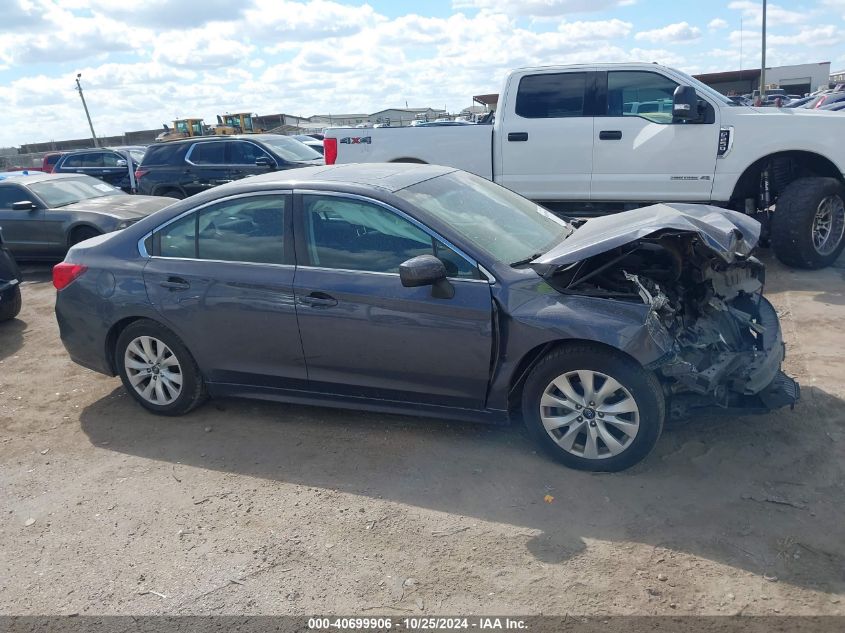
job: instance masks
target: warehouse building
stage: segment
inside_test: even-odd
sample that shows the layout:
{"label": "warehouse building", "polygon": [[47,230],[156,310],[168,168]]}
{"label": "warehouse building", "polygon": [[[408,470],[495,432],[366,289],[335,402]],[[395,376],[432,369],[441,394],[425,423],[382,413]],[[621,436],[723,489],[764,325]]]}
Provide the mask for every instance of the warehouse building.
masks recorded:
{"label": "warehouse building", "polygon": [[[820,88],[826,88],[830,79],[830,62],[815,63],[784,66],[766,67],[765,80],[767,86],[776,86],[784,89],[787,94],[803,95],[814,91]],[[752,93],[759,89],[761,72],[759,68],[733,71],[700,74],[694,76],[699,80],[726,95],[740,95]]]}

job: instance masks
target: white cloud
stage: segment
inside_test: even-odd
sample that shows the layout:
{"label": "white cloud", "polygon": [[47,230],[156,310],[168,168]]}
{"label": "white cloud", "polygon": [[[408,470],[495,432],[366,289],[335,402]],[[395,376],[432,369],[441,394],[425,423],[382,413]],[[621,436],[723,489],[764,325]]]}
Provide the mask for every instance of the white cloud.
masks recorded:
{"label": "white cloud", "polygon": [[635,40],[643,40],[653,42],[679,42],[697,39],[701,37],[701,30],[697,27],[691,26],[686,22],[674,23],[661,28],[639,32],[635,36]]}
{"label": "white cloud", "polygon": [[634,0],[453,0],[453,7],[457,9],[478,9],[490,12],[504,13],[510,15],[545,18],[560,17],[568,14],[599,11],[617,6],[622,6],[634,4]]}
{"label": "white cloud", "polygon": [[305,3],[288,0],[254,0],[254,7],[245,10],[242,26],[242,34],[273,45],[317,40],[329,37],[349,36],[386,19],[374,11],[369,5],[351,6],[327,0],[311,0]]}
{"label": "white cloud", "polygon": [[97,16],[108,17],[140,27],[154,28],[158,31],[179,29],[196,28],[215,21],[233,21],[240,18],[248,5],[248,1],[240,0],[140,0],[134,1],[112,0],[55,0],[58,6],[68,9],[83,9],[92,11]]}
{"label": "white cloud", "polygon": [[[773,26],[787,24],[798,24],[804,22],[808,19],[808,13],[796,11],[788,10],[778,5],[772,4],[767,4],[767,26]],[[746,19],[750,19],[755,24],[762,25],[762,3],[750,0],[738,0],[729,3],[728,8],[739,11],[743,14]]]}
{"label": "white cloud", "polygon": [[607,41],[627,37],[630,33],[633,27],[631,23],[616,19],[606,20],[608,21],[574,22],[562,22],[558,27],[558,31],[567,38],[572,40],[587,41]]}
{"label": "white cloud", "polygon": [[154,60],[177,67],[193,69],[204,69],[228,67],[239,63],[248,58],[254,47],[227,36],[218,29],[207,27],[208,28],[185,31],[170,31],[158,36],[152,56]]}
{"label": "white cloud", "polygon": [[727,28],[729,25],[727,21],[723,19],[719,18],[715,18],[708,23],[708,28],[713,30],[717,30]]}
{"label": "white cloud", "polygon": [[810,27],[805,27],[801,29],[796,33],[785,35],[768,35],[767,40],[767,44],[785,46],[798,46],[816,48],[829,47],[838,45],[845,42],[845,34],[840,26],[829,25],[824,26]]}

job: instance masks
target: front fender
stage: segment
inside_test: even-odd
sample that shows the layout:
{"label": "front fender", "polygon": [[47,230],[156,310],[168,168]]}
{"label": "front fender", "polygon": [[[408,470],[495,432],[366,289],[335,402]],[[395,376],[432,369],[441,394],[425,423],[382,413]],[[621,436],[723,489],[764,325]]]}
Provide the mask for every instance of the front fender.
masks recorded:
{"label": "front fender", "polygon": [[646,304],[602,298],[562,294],[541,280],[535,289],[528,288],[523,292],[513,292],[506,300],[500,324],[500,353],[496,374],[493,378],[489,406],[493,408],[506,408],[508,393],[527,354],[545,345],[569,341],[584,341],[597,343],[614,349],[629,356],[645,367],[653,365],[673,350],[674,340]]}

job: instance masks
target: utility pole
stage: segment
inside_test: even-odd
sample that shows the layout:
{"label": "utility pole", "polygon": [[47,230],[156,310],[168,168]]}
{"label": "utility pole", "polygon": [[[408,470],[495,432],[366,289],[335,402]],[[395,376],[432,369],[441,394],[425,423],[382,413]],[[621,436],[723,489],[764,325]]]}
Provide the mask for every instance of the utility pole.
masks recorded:
{"label": "utility pole", "polygon": [[76,79],[77,88],[81,99],[86,116],[92,136],[94,147],[99,147],[99,143],[95,133],[89,112],[84,97],[83,91],[80,83],[81,73],[78,73]]}
{"label": "utility pole", "polygon": [[762,17],[762,55],[760,81],[760,97],[761,101],[765,99],[765,82],[766,60],[766,28],[767,6],[767,0],[763,0]]}

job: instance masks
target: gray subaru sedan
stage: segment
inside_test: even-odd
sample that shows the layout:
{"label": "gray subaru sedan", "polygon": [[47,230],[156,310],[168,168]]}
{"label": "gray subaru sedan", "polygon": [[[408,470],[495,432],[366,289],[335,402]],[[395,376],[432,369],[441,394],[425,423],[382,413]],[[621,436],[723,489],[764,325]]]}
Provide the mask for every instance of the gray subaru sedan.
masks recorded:
{"label": "gray subaru sedan", "polygon": [[656,205],[589,220],[576,227],[509,190],[463,171],[431,165],[352,164],[306,168],[267,174],[224,185],[171,206],[117,233],[103,235],[74,246],[52,274],[57,293],[56,313],[64,345],[74,361],[97,372],[120,377],[127,391],[148,411],[165,415],[185,414],[211,396],[236,396],[501,423],[520,416],[537,442],[568,467],[615,472],[641,461],[656,444],[666,418],[704,412],[762,412],[797,402],[799,386],[780,371],[784,348],[777,315],[763,295],[764,266],[752,256],[760,226],[743,214],[703,205]]}

